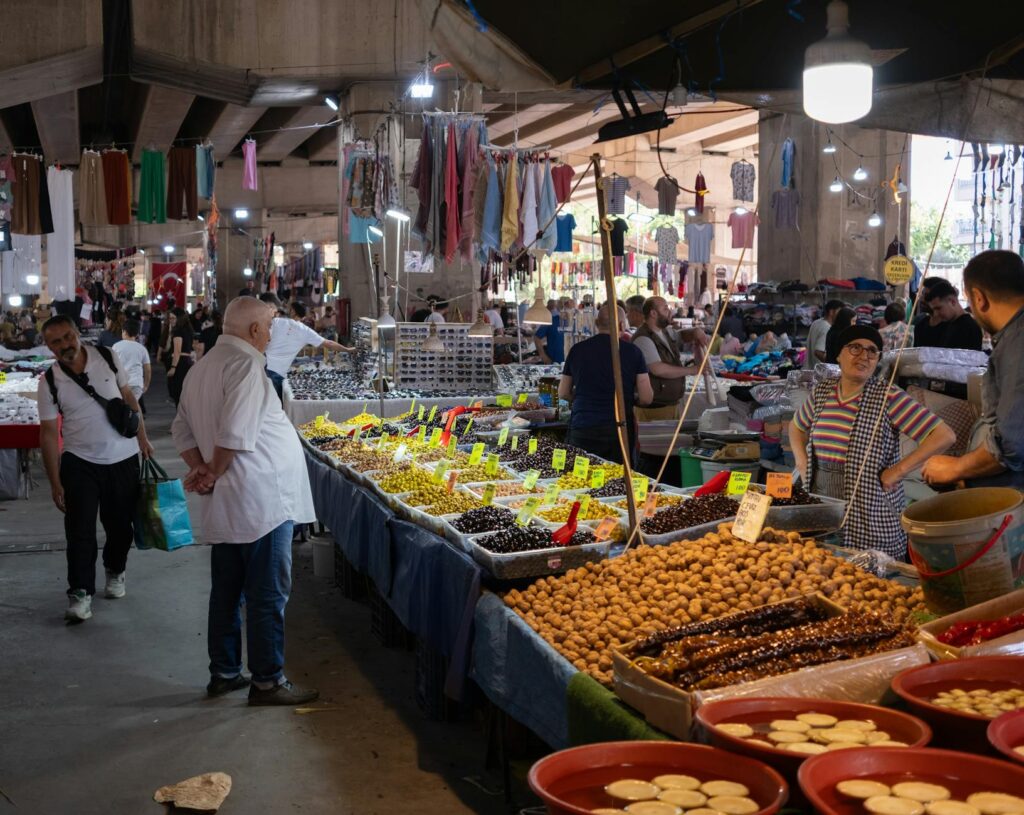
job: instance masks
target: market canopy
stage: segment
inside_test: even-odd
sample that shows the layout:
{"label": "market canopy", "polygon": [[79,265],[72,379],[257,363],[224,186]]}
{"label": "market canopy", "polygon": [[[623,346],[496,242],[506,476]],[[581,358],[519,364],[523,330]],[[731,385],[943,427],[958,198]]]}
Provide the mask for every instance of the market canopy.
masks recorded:
{"label": "market canopy", "polygon": [[[693,0],[684,4],[652,0],[592,0],[586,3],[527,0],[513,4],[491,0],[418,0],[437,44],[464,74],[491,89],[509,92],[602,89],[632,82],[639,99],[681,84],[694,93],[785,112],[802,112],[801,83],[805,48],[825,35],[825,2],[798,0]],[[850,7],[850,35],[869,43],[876,61],[876,96],[872,111],[858,125],[982,141],[1020,141],[1024,121],[1024,3],[990,2],[968,6],[952,0],[859,0]]]}

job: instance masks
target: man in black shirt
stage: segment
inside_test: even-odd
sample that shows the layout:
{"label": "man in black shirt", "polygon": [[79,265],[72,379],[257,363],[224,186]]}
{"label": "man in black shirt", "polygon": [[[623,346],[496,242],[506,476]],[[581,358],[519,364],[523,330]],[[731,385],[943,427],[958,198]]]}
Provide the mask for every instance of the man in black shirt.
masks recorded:
{"label": "man in black shirt", "polygon": [[928,304],[930,289],[938,283],[945,282],[943,278],[931,276],[922,280],[921,289],[921,295],[919,303],[918,314],[914,319],[913,327],[914,346],[919,347],[926,347],[939,345],[937,341],[942,331],[941,323],[936,316],[932,314]]}
{"label": "man in black shirt", "polygon": [[[927,304],[933,315],[939,322],[939,330],[934,337],[928,337],[928,344],[937,347],[976,350],[981,351],[983,337],[982,330],[972,317],[966,313],[960,303],[957,290],[948,282],[943,280],[930,287],[926,294]],[[924,344],[915,340],[917,346],[920,347]]]}

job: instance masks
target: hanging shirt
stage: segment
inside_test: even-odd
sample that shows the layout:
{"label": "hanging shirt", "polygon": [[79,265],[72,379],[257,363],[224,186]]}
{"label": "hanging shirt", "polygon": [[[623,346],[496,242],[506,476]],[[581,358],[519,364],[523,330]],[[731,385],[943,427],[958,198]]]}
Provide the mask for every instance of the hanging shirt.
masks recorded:
{"label": "hanging shirt", "polygon": [[686,226],[684,231],[688,250],[688,259],[690,263],[710,263],[711,247],[714,234],[714,226],[709,223],[691,223]]}
{"label": "hanging shirt", "polygon": [[543,234],[536,246],[547,253],[554,251],[557,244],[557,227],[554,218],[557,207],[557,198],[552,177],[550,161],[545,161],[543,177],[540,190],[538,211],[539,219],[539,228],[544,230]]}
{"label": "hanging shirt", "polygon": [[522,229],[522,243],[524,247],[536,248],[536,244],[538,228],[538,205],[537,164],[524,164],[523,171],[525,178],[522,198],[520,206],[520,213]]}
{"label": "hanging shirt", "polygon": [[558,203],[564,203],[569,201],[572,187],[572,179],[575,174],[575,170],[570,166],[566,164],[560,164],[551,170],[552,179],[554,186],[555,193]]}
{"label": "hanging shirt", "polygon": [[349,218],[348,216],[349,228],[350,242],[354,244],[364,244],[376,242],[378,237],[368,232],[370,226],[378,226],[378,222],[376,218],[370,217],[361,217],[355,214],[353,210],[349,209]]}
{"label": "hanging shirt", "polygon": [[620,215],[625,213],[625,194],[631,187],[629,180],[620,176],[613,176],[610,178],[606,179],[606,194],[607,210],[608,214],[615,214]]}
{"label": "hanging shirt", "polygon": [[675,178],[663,176],[655,183],[655,188],[658,194],[658,201],[659,213],[665,215],[674,215],[676,208],[676,203],[678,195],[678,184]]}
{"label": "hanging shirt", "polygon": [[695,192],[695,202],[694,206],[696,211],[701,214],[704,210],[704,200],[707,194],[708,190],[703,174],[699,171],[696,177],[694,186]]}
{"label": "hanging shirt", "polygon": [[669,226],[658,227],[656,234],[656,240],[658,247],[659,262],[665,264],[676,262],[677,248],[679,240],[679,234],[675,227]]}
{"label": "hanging shirt", "polygon": [[753,163],[745,161],[737,161],[731,166],[730,175],[733,185],[733,198],[742,201],[753,201],[756,173]]}
{"label": "hanging shirt", "polygon": [[787,138],[783,143],[781,150],[782,167],[780,185],[785,188],[791,186],[795,148],[794,142],[791,138]]}
{"label": "hanging shirt", "polygon": [[519,237],[519,222],[518,218],[519,206],[518,173],[517,155],[513,153],[510,158],[506,175],[504,205],[501,230],[501,252],[507,252]]}
{"label": "hanging shirt", "polygon": [[557,243],[554,251],[561,252],[571,252],[573,248],[572,234],[577,225],[572,214],[561,214],[557,216]]}
{"label": "hanging shirt", "polygon": [[732,248],[752,248],[755,228],[759,223],[759,217],[752,211],[741,213],[733,211],[729,217],[727,223],[732,229]]}
{"label": "hanging shirt", "polygon": [[629,228],[624,218],[617,218],[612,221],[611,239],[612,255],[616,257],[620,257],[624,255],[624,251],[625,235]]}
{"label": "hanging shirt", "polygon": [[792,229],[797,227],[797,217],[800,198],[799,194],[795,189],[787,188],[773,192],[771,200],[771,205],[775,212],[775,228],[780,229]]}

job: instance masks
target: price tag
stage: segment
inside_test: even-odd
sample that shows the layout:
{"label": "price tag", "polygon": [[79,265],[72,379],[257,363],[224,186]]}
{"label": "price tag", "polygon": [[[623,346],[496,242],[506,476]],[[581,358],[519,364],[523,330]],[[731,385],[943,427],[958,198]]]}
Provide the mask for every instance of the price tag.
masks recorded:
{"label": "price tag", "polygon": [[421,425],[417,431],[417,441],[423,443],[426,439],[426,429],[427,429],[425,425]]}
{"label": "price tag", "polygon": [[495,483],[490,483],[485,486],[482,497],[482,502],[484,506],[492,505],[495,496],[496,488]]}
{"label": "price tag", "polygon": [[528,489],[533,489],[538,481],[540,475],[540,471],[533,469],[527,472],[524,479],[524,486]]}
{"label": "price tag", "polygon": [[[322,429],[326,422],[326,416],[324,415],[315,416],[314,425],[316,429]],[[6,372],[0,372],[0,382],[6,382]]]}
{"label": "price tag", "polygon": [[499,433],[498,442],[498,447],[504,446],[508,439],[509,429],[506,425]]}
{"label": "price tag", "polygon": [[478,400],[474,402],[473,402],[471,406],[472,408],[476,408],[478,409],[483,407],[483,402],[482,400]]}
{"label": "price tag", "polygon": [[565,469],[566,459],[566,450],[559,448],[553,451],[552,456],[552,466],[555,470],[562,471]]}
{"label": "price tag", "polygon": [[453,470],[449,473],[447,481],[447,492],[452,493],[454,489],[458,476],[458,471]]}
{"label": "price tag", "polygon": [[464,430],[464,435],[468,435],[470,431],[473,424],[473,420],[474,419],[470,418]]}
{"label": "price tag", "polygon": [[416,404],[416,400],[417,399],[413,398],[410,404],[409,410],[408,411],[408,415],[411,415],[412,413],[415,409]]}
{"label": "price tag", "polygon": [[558,496],[559,489],[557,484],[551,484],[545,492],[544,499],[545,505],[554,504]]}
{"label": "price tag", "polygon": [[441,437],[443,430],[439,427],[437,427],[432,429],[428,445],[431,448],[435,448],[439,446]]}
{"label": "price tag", "polygon": [[657,509],[658,499],[658,494],[655,492],[650,492],[645,500],[643,510],[642,518],[649,518],[654,515]]}
{"label": "price tag", "polygon": [[742,495],[747,492],[752,474],[748,472],[737,471],[733,471],[730,475],[726,491],[726,495]]}
{"label": "price tag", "polygon": [[393,460],[397,462],[404,456],[407,450],[407,444],[403,442],[399,444],[394,453]]}
{"label": "price tag", "polygon": [[511,407],[512,403],[512,396],[509,394],[499,394],[496,398],[496,402],[499,407]]}
{"label": "price tag", "polygon": [[485,471],[488,476],[494,476],[497,474],[499,461],[497,454],[492,453],[488,454],[485,467]]}
{"label": "price tag", "polygon": [[582,494],[576,500],[580,503],[580,508],[578,517],[582,516],[585,517],[591,503],[592,497],[588,494]]}
{"label": "price tag", "polygon": [[590,462],[586,457],[580,456],[575,457],[573,471],[573,475],[585,482],[589,473]]}
{"label": "price tag", "polygon": [[447,456],[453,459],[457,450],[457,445],[458,441],[457,436],[451,435],[447,447]]}
{"label": "price tag", "polygon": [[525,501],[524,505],[520,510],[516,518],[517,525],[522,526],[527,526],[530,520],[534,515],[541,502],[540,496],[532,496]]}
{"label": "price tag", "polygon": [[443,481],[445,472],[448,470],[448,462],[443,459],[438,461],[434,468],[433,477],[433,482],[439,484]]}
{"label": "price tag", "polygon": [[592,470],[590,476],[590,487],[593,489],[598,489],[604,486],[605,482],[605,470],[601,467],[597,467]]}
{"label": "price tag", "polygon": [[528,454],[532,454],[536,453],[537,449],[538,441],[536,438],[530,438],[528,444]]}
{"label": "price tag", "polygon": [[519,437],[518,435],[513,435],[511,442],[511,450],[516,451],[518,447]]}
{"label": "price tag", "polygon": [[768,495],[774,498],[788,499],[792,497],[793,481],[793,476],[791,472],[778,473],[776,472],[767,473],[766,489]]}
{"label": "price tag", "polygon": [[379,451],[384,448],[388,440],[388,434],[382,433],[378,439],[378,443],[377,445]]}
{"label": "price tag", "polygon": [[611,517],[605,517],[598,525],[594,531],[594,533],[596,540],[601,541],[608,539],[616,527],[617,521]]}
{"label": "price tag", "polygon": [[421,405],[418,410],[417,419],[419,421],[423,421],[425,412],[425,406]]}
{"label": "price tag", "polygon": [[633,481],[634,495],[636,502],[644,502],[648,494],[649,484],[649,478],[646,476],[642,476],[634,475],[632,481]]}
{"label": "price tag", "polygon": [[526,403],[528,399],[528,393],[520,393],[517,398],[516,402],[518,405],[522,405]]}
{"label": "price tag", "polygon": [[427,420],[428,424],[433,421],[437,413],[438,408],[436,404],[431,407]]}
{"label": "price tag", "polygon": [[733,525],[732,534],[736,537],[749,543],[756,543],[764,525],[772,500],[771,496],[753,491],[748,491],[740,502],[736,518]]}
{"label": "price tag", "polygon": [[475,443],[470,454],[469,463],[470,466],[475,466],[480,463],[485,447],[484,443]]}

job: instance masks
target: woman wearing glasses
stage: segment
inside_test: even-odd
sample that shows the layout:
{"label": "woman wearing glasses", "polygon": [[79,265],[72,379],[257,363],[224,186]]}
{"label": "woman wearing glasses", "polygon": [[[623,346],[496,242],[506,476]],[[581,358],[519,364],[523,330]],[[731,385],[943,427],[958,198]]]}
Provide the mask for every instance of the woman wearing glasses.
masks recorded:
{"label": "woman wearing glasses", "polygon": [[[906,503],[901,480],[932,456],[942,453],[955,442],[955,434],[946,424],[903,391],[874,376],[883,346],[881,335],[873,327],[853,325],[840,334],[838,360],[841,376],[818,384],[791,422],[790,435],[797,466],[811,491],[853,503],[842,531],[846,547],[881,550],[898,559],[906,559],[908,543],[899,521]],[[904,458],[900,458],[900,433],[918,443],[917,448]]]}

